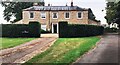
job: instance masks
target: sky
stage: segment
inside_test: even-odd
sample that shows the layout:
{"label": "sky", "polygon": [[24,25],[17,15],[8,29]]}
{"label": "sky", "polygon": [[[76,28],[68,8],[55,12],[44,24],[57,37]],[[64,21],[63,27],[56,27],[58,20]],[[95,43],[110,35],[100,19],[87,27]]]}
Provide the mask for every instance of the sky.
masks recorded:
{"label": "sky", "polygon": [[[106,19],[105,21],[104,17],[106,14],[105,8],[106,6],[106,1],[104,0],[73,0],[74,6],[78,6],[82,8],[91,8],[93,12],[96,17],[97,20],[101,20],[101,24],[106,24]],[[45,2],[46,7],[49,3],[53,5],[51,6],[65,6],[67,4],[69,6],[70,6],[71,0],[44,0]],[[3,18],[3,12],[4,8],[0,5],[0,23],[6,23],[6,22]],[[105,11],[102,11],[103,10]]]}

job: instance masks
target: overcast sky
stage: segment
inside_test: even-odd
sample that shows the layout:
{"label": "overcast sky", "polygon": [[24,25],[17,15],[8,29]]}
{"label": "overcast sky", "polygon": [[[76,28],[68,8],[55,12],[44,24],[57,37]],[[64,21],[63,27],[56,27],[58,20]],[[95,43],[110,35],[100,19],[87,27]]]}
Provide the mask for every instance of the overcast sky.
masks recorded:
{"label": "overcast sky", "polygon": [[[74,4],[74,6],[78,6],[84,8],[91,8],[96,17],[97,20],[101,20],[102,25],[103,24],[106,23],[106,19],[105,21],[104,17],[106,14],[105,8],[106,6],[106,1],[104,0],[73,0]],[[44,0],[45,2],[46,7],[48,4],[49,3],[53,5],[51,6],[65,6],[67,2],[68,7],[70,5],[71,1],[72,0]],[[3,14],[2,16],[4,8],[0,5],[0,24],[1,22],[4,23],[2,22],[6,23],[6,22],[3,18]],[[102,11],[103,10],[105,11]]]}

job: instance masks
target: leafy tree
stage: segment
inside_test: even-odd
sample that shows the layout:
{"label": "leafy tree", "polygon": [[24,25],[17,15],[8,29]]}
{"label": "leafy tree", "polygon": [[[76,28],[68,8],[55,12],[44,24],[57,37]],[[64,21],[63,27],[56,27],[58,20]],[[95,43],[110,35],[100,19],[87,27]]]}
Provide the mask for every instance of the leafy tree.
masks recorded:
{"label": "leafy tree", "polygon": [[112,2],[108,2],[107,5],[106,10],[106,14],[105,18],[107,21],[107,22],[109,25],[114,22],[115,15],[116,11],[116,6],[117,8],[116,3]]}
{"label": "leafy tree", "polygon": [[120,28],[120,2],[117,3],[117,4],[115,17],[114,20],[115,18],[115,23],[117,23],[119,28]]}
{"label": "leafy tree", "polygon": [[117,23],[119,28],[120,28],[120,0],[118,3],[110,2],[107,3],[107,5],[106,10],[107,10],[105,18],[106,19],[108,24],[115,23]]}
{"label": "leafy tree", "polygon": [[[4,8],[5,6],[5,9],[3,15],[5,16],[3,16],[5,20],[9,21],[12,23],[16,22],[22,19],[22,10],[27,8],[33,6],[33,2],[2,2],[1,4]],[[13,16],[17,19],[14,19],[14,21],[10,21],[11,17]],[[37,4],[43,4],[44,6],[44,2],[40,2]]]}

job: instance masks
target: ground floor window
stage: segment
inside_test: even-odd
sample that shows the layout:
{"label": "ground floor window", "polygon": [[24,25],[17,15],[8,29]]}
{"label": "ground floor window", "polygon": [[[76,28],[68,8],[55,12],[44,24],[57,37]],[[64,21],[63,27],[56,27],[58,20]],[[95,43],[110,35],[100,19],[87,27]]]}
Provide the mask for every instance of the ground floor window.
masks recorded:
{"label": "ground floor window", "polygon": [[46,31],[46,26],[48,25],[41,25],[41,29],[45,31]]}

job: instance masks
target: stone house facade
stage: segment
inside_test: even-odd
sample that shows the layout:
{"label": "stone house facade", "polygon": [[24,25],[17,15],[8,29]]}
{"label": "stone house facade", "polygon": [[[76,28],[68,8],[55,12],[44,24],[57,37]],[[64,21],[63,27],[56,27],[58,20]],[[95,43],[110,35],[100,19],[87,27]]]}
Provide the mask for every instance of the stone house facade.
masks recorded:
{"label": "stone house facade", "polygon": [[47,6],[42,6],[36,5],[29,8],[23,10],[23,18],[21,23],[24,24],[28,24],[30,22],[36,21],[40,22],[41,26],[41,28],[48,31],[52,31],[52,33],[58,33],[58,27],[59,29],[58,22],[61,21],[68,21],[69,24],[86,24],[95,25],[99,25],[101,24],[93,20],[91,20],[95,18],[95,17],[91,9],[90,8],[88,9],[82,8],[77,6],[73,6],[73,2],[71,2],[71,6],[66,6],[68,5],[64,6],[50,6],[50,4]]}

